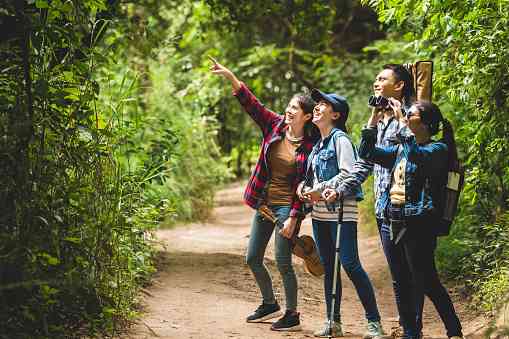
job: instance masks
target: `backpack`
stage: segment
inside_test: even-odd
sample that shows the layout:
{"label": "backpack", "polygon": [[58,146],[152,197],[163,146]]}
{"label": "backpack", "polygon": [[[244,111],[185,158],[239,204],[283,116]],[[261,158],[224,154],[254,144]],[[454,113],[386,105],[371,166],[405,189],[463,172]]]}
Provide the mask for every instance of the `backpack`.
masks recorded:
{"label": "backpack", "polygon": [[441,197],[442,201],[438,204],[441,215],[438,221],[438,230],[437,235],[442,236],[449,235],[452,224],[457,213],[460,194],[464,186],[465,172],[458,159],[453,164],[449,166],[447,176]]}

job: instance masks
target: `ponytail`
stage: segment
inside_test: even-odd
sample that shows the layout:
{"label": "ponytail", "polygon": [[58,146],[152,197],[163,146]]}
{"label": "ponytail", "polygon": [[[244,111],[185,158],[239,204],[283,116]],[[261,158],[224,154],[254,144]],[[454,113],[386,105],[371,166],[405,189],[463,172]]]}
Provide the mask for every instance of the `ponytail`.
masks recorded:
{"label": "ponytail", "polygon": [[442,121],[442,126],[443,142],[447,145],[448,149],[448,163],[449,169],[458,169],[459,167],[458,155],[457,148],[455,140],[453,128],[451,124],[445,117]]}

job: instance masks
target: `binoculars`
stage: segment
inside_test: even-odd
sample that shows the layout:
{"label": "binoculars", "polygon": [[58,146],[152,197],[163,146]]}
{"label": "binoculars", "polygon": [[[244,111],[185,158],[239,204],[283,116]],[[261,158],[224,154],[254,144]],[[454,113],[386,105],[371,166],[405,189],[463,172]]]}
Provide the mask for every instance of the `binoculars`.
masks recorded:
{"label": "binoculars", "polygon": [[382,96],[373,96],[373,95],[369,97],[368,101],[368,105],[372,107],[384,108],[385,109],[389,108],[389,103],[388,99]]}

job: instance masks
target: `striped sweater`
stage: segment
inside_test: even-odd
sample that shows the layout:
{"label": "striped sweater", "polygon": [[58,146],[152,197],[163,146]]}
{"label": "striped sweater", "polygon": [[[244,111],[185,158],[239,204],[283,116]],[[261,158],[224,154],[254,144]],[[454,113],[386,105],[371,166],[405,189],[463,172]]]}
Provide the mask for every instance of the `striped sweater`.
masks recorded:
{"label": "striped sweater", "polygon": [[[351,173],[355,162],[355,155],[352,143],[347,137],[339,137],[336,141],[335,146],[337,157],[338,166],[340,172]],[[313,219],[324,221],[336,221],[338,218],[338,212],[337,203],[334,211],[329,211],[323,201],[319,201],[318,203],[314,204],[311,215]],[[358,218],[358,213],[357,202],[355,196],[349,195],[344,198],[343,207],[343,221],[352,221],[357,222]],[[313,187],[321,186],[315,173],[314,175],[313,182]],[[316,160],[316,156],[311,159],[313,168],[315,167]]]}

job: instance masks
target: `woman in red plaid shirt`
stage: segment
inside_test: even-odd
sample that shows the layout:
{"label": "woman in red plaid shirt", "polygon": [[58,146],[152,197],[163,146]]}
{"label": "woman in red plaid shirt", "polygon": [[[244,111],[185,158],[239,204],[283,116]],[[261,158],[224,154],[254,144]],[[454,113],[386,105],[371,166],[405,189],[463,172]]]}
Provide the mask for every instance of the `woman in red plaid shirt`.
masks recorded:
{"label": "woman in red plaid shirt", "polygon": [[[286,304],[286,313],[270,327],[274,331],[300,331],[300,319],[297,310],[297,280],[292,265],[292,237],[298,230],[299,223],[304,217],[303,204],[295,194],[298,183],[304,179],[307,158],[318,136],[318,132],[311,122],[312,114],[315,103],[309,95],[295,95],[290,101],[283,116],[266,109],[251,92],[230,70],[211,58],[212,62],[211,72],[224,77],[231,82],[234,94],[245,110],[261,129],[263,137],[259,159],[246,187],[244,197],[245,203],[256,210],[262,205],[267,205],[284,226],[275,233],[275,247],[277,267],[281,274],[285,290]],[[263,262],[265,251],[274,230],[274,225],[257,212],[253,220],[247,253],[247,262],[255,277],[263,298],[262,304],[247,318],[247,322],[262,322],[282,315],[279,305],[274,295],[271,277]]]}

